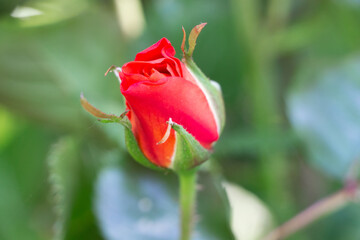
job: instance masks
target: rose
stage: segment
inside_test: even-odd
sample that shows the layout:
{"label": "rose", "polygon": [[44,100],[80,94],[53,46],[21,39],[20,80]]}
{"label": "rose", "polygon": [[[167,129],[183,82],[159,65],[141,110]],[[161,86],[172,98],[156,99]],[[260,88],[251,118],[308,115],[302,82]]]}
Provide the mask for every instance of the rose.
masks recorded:
{"label": "rose", "polygon": [[127,63],[121,68],[111,66],[106,73],[113,71],[120,81],[120,90],[126,100],[126,111],[119,116],[104,113],[92,105],[81,95],[81,103],[85,110],[105,123],[119,123],[125,127],[125,141],[130,154],[140,163],[148,167],[157,169],[170,168],[178,174],[180,182],[181,239],[190,239],[196,189],[196,170],[191,169],[209,158],[213,145],[218,139],[224,123],[224,108],[220,86],[207,78],[192,60],[192,56],[198,35],[206,23],[202,23],[193,28],[188,39],[188,50],[185,49],[185,29],[181,48],[183,52],[183,62],[175,57],[175,50],[167,39],[163,38],[155,44],[136,55],[135,60]]}
{"label": "rose", "polygon": [[[139,147],[146,158],[156,165],[168,168],[172,166],[175,158],[177,137],[174,129],[170,129],[168,125],[169,120],[181,126],[198,141],[203,148],[210,150],[214,142],[218,140],[222,123],[218,114],[215,104],[212,104],[213,100],[213,96],[205,88],[196,74],[175,56],[175,51],[170,42],[165,38],[163,38],[155,44],[137,54],[134,61],[129,62],[124,65],[119,72],[119,76],[121,80],[120,89],[126,100],[126,104],[128,112],[127,115],[131,123],[131,129]],[[210,82],[207,78],[203,80]],[[215,87],[211,83],[210,86]]]}
{"label": "rose", "polygon": [[224,124],[224,108],[220,85],[208,79],[192,60],[192,54],[195,48],[197,37],[206,23],[197,25],[193,28],[188,39],[188,50],[185,49],[186,32],[183,28],[184,36],[181,47],[184,57],[181,61],[175,57],[175,50],[167,39],[163,38],[155,44],[137,54],[134,61],[126,63],[122,68],[111,66],[105,75],[112,70],[120,81],[120,90],[126,101],[126,111],[119,116],[104,113],[92,105],[81,95],[81,103],[85,110],[105,123],[121,123],[125,128],[125,141],[130,154],[140,163],[151,168],[170,168],[178,172],[192,168],[208,159],[210,155],[213,145],[218,139]]}

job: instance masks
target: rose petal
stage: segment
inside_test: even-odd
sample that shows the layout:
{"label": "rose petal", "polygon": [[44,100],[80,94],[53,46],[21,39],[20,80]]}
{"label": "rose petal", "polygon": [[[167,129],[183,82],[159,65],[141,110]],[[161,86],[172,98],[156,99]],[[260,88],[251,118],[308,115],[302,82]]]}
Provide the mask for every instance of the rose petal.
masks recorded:
{"label": "rose petal", "polygon": [[[123,83],[123,88],[126,89],[131,85],[140,81],[148,81],[151,74],[152,68],[163,74],[168,76],[181,77],[183,76],[181,69],[185,67],[181,61],[175,58],[163,58],[161,59],[153,60],[148,62],[140,61],[134,61],[127,63],[122,67],[122,71],[119,75]],[[151,81],[156,81],[156,79],[152,77]]]}
{"label": "rose petal", "polygon": [[159,81],[157,80],[162,79],[168,77],[170,76],[168,75],[166,75],[157,71],[156,69],[152,69],[151,71],[151,75],[149,76],[149,80],[152,81]]}
{"label": "rose petal", "polygon": [[133,84],[137,83],[138,82],[146,81],[149,79],[143,75],[138,73],[134,74],[127,74],[122,71],[118,73],[121,80],[121,84],[124,89],[126,89]]}
{"label": "rose petal", "polygon": [[176,53],[169,40],[165,38],[161,38],[158,42],[146,49],[138,53],[135,58],[135,61],[149,61],[161,58],[168,57],[174,57]]}
{"label": "rose petal", "polygon": [[155,144],[160,141],[166,131],[167,127],[166,121],[170,118],[176,123],[180,124],[202,144],[206,148],[211,149],[211,143],[217,140],[219,136],[214,116],[206,99],[204,94],[199,87],[191,82],[179,77],[168,77],[156,82],[139,82],[130,86],[126,89],[121,88],[121,92],[125,97],[131,113],[129,117],[132,124],[132,130],[138,142],[146,157],[152,162],[161,166],[168,167],[171,163],[171,159],[173,155],[175,146],[175,135],[172,129],[169,139],[164,143],[159,145]]}

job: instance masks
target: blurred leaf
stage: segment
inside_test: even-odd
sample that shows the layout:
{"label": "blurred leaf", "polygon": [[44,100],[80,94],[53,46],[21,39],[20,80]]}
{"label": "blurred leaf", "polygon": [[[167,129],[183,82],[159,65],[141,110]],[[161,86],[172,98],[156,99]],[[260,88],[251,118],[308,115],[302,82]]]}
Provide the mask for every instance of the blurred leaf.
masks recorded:
{"label": "blurred leaf", "polygon": [[[39,26],[44,25],[51,24],[68,19],[75,16],[79,14],[87,8],[88,2],[87,0],[78,0],[74,1],[70,0],[28,0],[25,4],[16,8],[15,11],[22,11],[22,13],[18,13],[13,17],[20,17],[20,24],[23,26]],[[39,13],[35,15],[31,16],[26,16],[27,12],[29,8],[33,9]]]}
{"label": "blurred leaf", "polygon": [[46,188],[46,168],[45,159],[51,144],[54,140],[54,136],[42,128],[19,120],[15,116],[11,116],[14,117],[13,122],[16,126],[16,130],[10,141],[1,150],[0,155],[4,156],[4,160],[11,170],[9,170],[15,176],[17,187],[22,197],[26,201],[26,205],[31,208],[38,204],[44,204],[42,201],[42,196],[43,192]]}
{"label": "blurred leaf", "polygon": [[197,199],[197,210],[200,220],[199,225],[198,225],[200,233],[204,234],[204,239],[216,239],[220,240],[224,239],[231,240],[235,239],[230,227],[230,211],[231,211],[225,189],[222,184],[222,177],[219,171],[218,173],[215,166],[213,170],[213,163],[211,159],[205,163],[209,165],[211,170],[209,172],[205,171],[199,171],[199,176],[198,181],[199,189]]}
{"label": "blurred leaf", "polygon": [[76,188],[77,176],[78,161],[78,157],[77,142],[72,138],[69,137],[60,139],[53,147],[48,157],[50,177],[50,182],[52,187],[52,191],[54,196],[55,205],[55,209],[57,216],[55,227],[55,233],[54,240],[60,240],[64,239],[65,234],[66,230],[66,226],[69,215],[71,209],[74,192]]}
{"label": "blurred leaf", "polygon": [[55,224],[55,240],[77,240],[79,239],[98,240],[102,239],[97,227],[92,207],[92,200],[94,179],[102,157],[97,146],[85,143],[74,137],[64,137],[57,142],[53,147],[48,157],[50,174],[50,181],[54,198],[55,206],[57,217]]}
{"label": "blurred leaf", "polygon": [[358,0],[332,0],[334,1],[338,4],[347,4],[352,7],[358,7],[359,9],[360,5],[360,1]]}
{"label": "blurred leaf", "polygon": [[223,184],[230,202],[231,210],[231,224],[232,230],[237,239],[242,240],[257,240],[270,230],[271,226],[272,228],[273,220],[271,214],[267,207],[253,194],[246,190],[236,185],[229,183],[223,183]]}
{"label": "blurred leaf", "polygon": [[163,183],[154,178],[143,176],[133,177],[123,172],[118,168],[106,168],[100,173],[96,188],[95,206],[99,222],[106,239],[113,240],[125,238],[135,240],[139,239],[167,240],[176,239],[179,233],[178,229],[177,208],[174,199],[170,197]]}
{"label": "blurred leaf", "polygon": [[20,121],[9,113],[6,113],[16,128],[12,133],[11,138],[8,138],[8,142],[0,150],[0,233],[0,239],[4,240],[23,239],[36,240],[45,239],[50,233],[49,229],[50,225],[48,220],[49,214],[44,214],[44,209],[48,212],[46,198],[43,193],[47,186],[46,175],[44,163],[44,159],[48,150],[49,142],[53,141],[51,136],[41,129],[27,125]]}
{"label": "blurred leaf", "polygon": [[30,224],[30,212],[26,201],[21,194],[21,190],[18,186],[16,176],[12,168],[8,165],[4,159],[0,157],[0,213],[0,237],[2,240],[25,239],[30,240],[34,240],[45,239],[40,237],[39,233]]}
{"label": "blurred leaf", "polygon": [[309,152],[310,159],[320,168],[326,172],[339,178],[343,178],[348,171],[352,163],[360,157],[360,91],[360,59],[358,58],[346,62],[334,68],[328,68],[321,71],[311,68],[314,72],[306,74],[303,71],[299,76],[297,83],[291,90],[287,100],[289,116],[292,124],[305,144]]}
{"label": "blurred leaf", "polygon": [[[104,160],[104,157],[97,145],[89,144],[83,140],[79,147],[80,151],[78,157],[78,162],[79,164],[76,170],[76,182],[71,183],[76,186],[76,190],[73,193],[71,205],[71,210],[69,211],[67,225],[64,239],[69,240],[87,239],[88,240],[99,240],[103,239],[98,227],[93,209],[93,187],[95,183],[96,175],[102,160]],[[68,171],[75,171],[74,169],[68,169]]]}
{"label": "blurred leaf", "polygon": [[262,4],[257,0],[232,0],[232,10],[237,13],[234,15],[236,19],[235,20],[239,23],[240,29],[237,29],[239,34],[246,39],[247,42],[253,44],[258,39],[256,34],[259,34],[260,27],[261,13],[260,9]]}
{"label": "blurred leaf", "polygon": [[16,121],[12,115],[4,109],[0,107],[0,149],[2,149],[14,136],[15,131],[17,130],[15,124]]}
{"label": "blurred leaf", "polygon": [[[121,111],[123,104],[117,81],[105,81],[104,73],[109,66],[121,62],[121,45],[120,33],[116,24],[115,16],[111,14],[104,8],[95,8],[78,17],[69,19],[66,24],[54,24],[40,28],[23,28],[12,22],[4,21],[0,22],[0,68],[2,74],[0,84],[0,102],[13,111],[34,120],[44,122],[59,129],[73,130],[86,129],[95,124],[88,121],[84,112],[81,107],[79,99],[80,91],[95,101],[96,105],[108,112]],[[105,101],[107,105],[103,107]]]}
{"label": "blurred leaf", "polygon": [[19,2],[21,0],[0,0],[0,17],[7,15],[9,16],[11,12],[16,6]]}
{"label": "blurred leaf", "polygon": [[256,155],[258,152],[259,148],[263,148],[266,147],[270,149],[283,151],[281,150],[287,149],[294,145],[297,140],[295,133],[291,132],[292,131],[276,130],[271,129],[268,131],[257,132],[246,129],[232,129],[232,132],[226,132],[221,136],[221,140],[215,146],[216,150],[214,154],[219,156],[230,155],[237,156],[240,154],[248,153]]}
{"label": "blurred leaf", "polygon": [[[136,174],[128,171],[124,171],[117,167],[106,167],[100,173],[96,187],[95,207],[100,226],[106,239],[111,240],[123,239],[124,238],[135,240],[140,239],[173,240],[178,239],[179,233],[179,217],[177,197],[171,189],[173,183],[170,174],[164,177],[158,178],[159,175],[142,174],[140,173]],[[200,220],[193,235],[196,240],[204,239],[208,240],[213,239],[232,239],[222,232],[217,232],[222,225],[215,227],[212,225],[208,225],[212,220],[208,213],[198,209]],[[213,202],[208,194],[206,198],[210,200],[206,202],[198,200],[200,205],[208,210]],[[216,214],[223,223],[222,213],[215,209]],[[205,194],[200,191],[200,195]],[[167,186],[170,182],[172,185]],[[208,185],[202,187],[208,187]]]}
{"label": "blurred leaf", "polygon": [[309,13],[304,15],[300,20],[278,34],[278,36],[274,36],[275,39],[280,40],[277,44],[281,51],[292,51],[304,48],[300,54],[306,53],[314,57],[339,58],[339,56],[345,56],[359,49],[358,39],[360,38],[360,30],[357,24],[360,20],[360,8],[355,8],[349,5],[343,4],[345,1],[328,1],[321,4],[316,11],[309,11]]}

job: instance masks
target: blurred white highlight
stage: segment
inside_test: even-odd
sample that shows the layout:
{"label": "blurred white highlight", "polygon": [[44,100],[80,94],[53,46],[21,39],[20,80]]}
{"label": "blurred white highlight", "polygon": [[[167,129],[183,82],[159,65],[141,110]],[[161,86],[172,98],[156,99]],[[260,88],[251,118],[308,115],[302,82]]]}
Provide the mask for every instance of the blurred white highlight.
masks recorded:
{"label": "blurred white highlight", "polygon": [[118,19],[119,24],[124,34],[129,38],[133,39],[138,37],[143,32],[145,25],[145,20],[142,7],[140,0],[115,0],[116,11]]}
{"label": "blurred white highlight", "polygon": [[261,238],[266,233],[271,229],[273,220],[270,212],[267,208],[255,195],[248,191],[234,184],[223,182],[223,185],[227,194],[230,203],[231,211],[231,228],[234,235],[237,240],[257,240]]}
{"label": "blurred white highlight", "polygon": [[26,18],[43,14],[43,12],[39,10],[34,8],[21,6],[17,6],[10,15],[11,17],[16,18]]}

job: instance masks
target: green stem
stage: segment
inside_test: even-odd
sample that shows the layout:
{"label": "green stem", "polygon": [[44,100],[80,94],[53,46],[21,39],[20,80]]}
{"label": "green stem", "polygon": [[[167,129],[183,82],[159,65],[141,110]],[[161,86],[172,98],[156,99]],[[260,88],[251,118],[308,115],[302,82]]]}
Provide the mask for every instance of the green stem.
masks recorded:
{"label": "green stem", "polygon": [[180,197],[181,219],[181,240],[190,240],[192,229],[193,224],[194,210],[196,195],[196,176],[197,170],[192,170],[178,173],[180,181]]}

